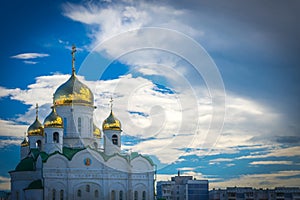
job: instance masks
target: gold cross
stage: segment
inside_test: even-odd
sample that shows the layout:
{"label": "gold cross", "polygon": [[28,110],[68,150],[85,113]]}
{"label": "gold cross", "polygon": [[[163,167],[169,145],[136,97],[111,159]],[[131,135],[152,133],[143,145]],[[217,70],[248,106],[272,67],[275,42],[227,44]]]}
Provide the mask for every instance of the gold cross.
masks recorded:
{"label": "gold cross", "polygon": [[113,98],[111,96],[110,103],[111,110],[112,112],[113,102]]}
{"label": "gold cross", "polygon": [[75,72],[75,54],[77,50],[76,51],[76,47],[73,43],[72,48],[72,52],[71,50],[72,58],[72,73],[74,76]]}

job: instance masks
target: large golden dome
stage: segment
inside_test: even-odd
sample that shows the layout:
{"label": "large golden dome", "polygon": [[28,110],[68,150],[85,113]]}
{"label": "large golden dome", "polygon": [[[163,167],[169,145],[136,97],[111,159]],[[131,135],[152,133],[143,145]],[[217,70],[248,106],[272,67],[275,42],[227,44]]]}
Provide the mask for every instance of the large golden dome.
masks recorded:
{"label": "large golden dome", "polygon": [[93,123],[93,135],[97,138],[101,138],[101,132],[99,128]]}
{"label": "large golden dome", "polygon": [[52,108],[52,112],[45,118],[44,123],[44,128],[50,127],[59,128],[63,128],[63,121],[61,117],[57,114],[54,105]]}
{"label": "large golden dome", "polygon": [[33,124],[30,125],[27,131],[29,137],[30,136],[42,136],[44,135],[44,131],[43,126],[39,121],[37,117],[36,118]]}
{"label": "large golden dome", "polygon": [[102,125],[103,130],[117,130],[121,131],[121,125],[120,121],[116,118],[114,116],[112,111],[111,111],[109,116],[107,116],[109,117],[105,119]]}
{"label": "large golden dome", "polygon": [[70,78],[58,88],[54,94],[54,102],[55,106],[68,105],[73,104],[80,105],[93,106],[94,102],[94,98],[93,94],[89,88],[86,85],[79,81],[74,72],[73,72]]}

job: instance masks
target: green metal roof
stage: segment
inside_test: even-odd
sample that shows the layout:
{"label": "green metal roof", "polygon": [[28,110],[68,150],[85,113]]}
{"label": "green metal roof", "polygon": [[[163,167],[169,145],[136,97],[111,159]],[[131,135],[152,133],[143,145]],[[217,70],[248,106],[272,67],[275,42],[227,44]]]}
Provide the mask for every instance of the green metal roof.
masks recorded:
{"label": "green metal roof", "polygon": [[27,186],[26,190],[31,189],[43,189],[43,187],[41,179],[37,179],[39,180],[36,180],[30,183],[28,187]]}
{"label": "green metal roof", "polygon": [[35,162],[33,158],[31,157],[27,157],[22,160],[20,162],[15,169],[15,171],[34,171],[35,169]]}

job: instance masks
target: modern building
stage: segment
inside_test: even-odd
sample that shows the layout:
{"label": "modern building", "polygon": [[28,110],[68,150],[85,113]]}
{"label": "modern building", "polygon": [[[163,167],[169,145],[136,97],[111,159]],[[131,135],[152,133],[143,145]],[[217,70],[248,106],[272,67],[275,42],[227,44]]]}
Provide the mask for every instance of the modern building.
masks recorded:
{"label": "modern building", "polygon": [[197,180],[192,178],[194,177],[190,176],[181,176],[178,172],[178,176],[172,177],[171,176],[171,181],[161,181],[157,182],[157,199],[174,200],[208,200],[209,198],[208,187],[208,180]]}
{"label": "modern building", "polygon": [[42,124],[38,116],[38,105],[36,109],[36,118],[32,125],[30,125],[27,131],[27,136],[21,144],[21,160],[14,170],[10,171],[11,181],[11,199],[16,200],[27,199],[34,200],[49,199],[53,200],[92,199],[117,200],[154,200],[154,185],[155,165],[149,157],[136,153],[123,153],[121,146],[122,133],[121,122],[115,117],[111,104],[111,111],[102,124],[102,131],[93,123],[95,106],[93,93],[86,85],[78,80],[75,71],[75,54],[76,48],[72,47],[72,74],[68,80],[60,86],[54,93],[52,110]]}
{"label": "modern building", "polygon": [[225,189],[214,189],[210,191],[209,192],[209,199],[212,200],[300,200],[300,188],[294,187],[277,187],[273,189],[257,189],[249,187],[229,187]]}

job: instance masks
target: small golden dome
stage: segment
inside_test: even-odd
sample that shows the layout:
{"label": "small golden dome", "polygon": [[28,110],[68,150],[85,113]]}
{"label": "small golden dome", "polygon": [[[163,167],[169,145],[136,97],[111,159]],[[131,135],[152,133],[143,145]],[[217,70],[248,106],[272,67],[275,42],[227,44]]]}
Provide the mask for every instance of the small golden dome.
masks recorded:
{"label": "small golden dome", "polygon": [[45,118],[44,123],[44,127],[46,128],[50,127],[57,128],[63,128],[63,121],[61,117],[57,114],[54,105],[52,108],[52,112]]}
{"label": "small golden dome", "polygon": [[105,119],[102,125],[103,130],[117,130],[121,131],[121,125],[120,121],[116,118],[114,116],[112,111],[111,110],[110,114],[107,119]]}
{"label": "small golden dome", "polygon": [[73,72],[70,78],[58,88],[54,94],[54,102],[55,106],[68,105],[73,104],[80,105],[93,106],[94,102],[94,98],[93,94],[89,88],[84,84],[78,80],[74,72]]}
{"label": "small golden dome", "polygon": [[101,138],[101,132],[99,128],[93,123],[93,135],[97,138]]}
{"label": "small golden dome", "polygon": [[44,131],[43,126],[39,121],[37,117],[36,118],[36,119],[33,124],[30,125],[27,131],[29,137],[30,136],[42,136],[44,135]]}
{"label": "small golden dome", "polygon": [[25,147],[29,146],[29,143],[27,139],[25,137],[21,144],[21,147]]}

